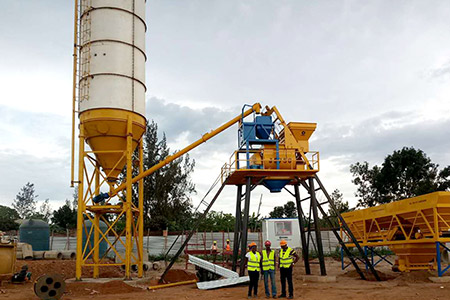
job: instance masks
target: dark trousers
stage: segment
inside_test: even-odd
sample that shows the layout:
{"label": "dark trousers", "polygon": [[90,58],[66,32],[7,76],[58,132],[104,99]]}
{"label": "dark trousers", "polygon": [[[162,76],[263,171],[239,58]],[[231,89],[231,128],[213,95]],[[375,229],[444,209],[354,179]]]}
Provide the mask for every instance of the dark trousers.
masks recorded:
{"label": "dark trousers", "polygon": [[250,280],[248,292],[248,296],[251,296],[252,290],[253,288],[254,292],[253,295],[255,295],[256,297],[258,290],[259,274],[260,272],[258,271],[248,271],[248,274],[250,278]]}
{"label": "dark trousers", "polygon": [[288,267],[290,268],[280,268],[280,274],[282,291],[281,293],[282,295],[286,295],[286,279],[288,283],[288,286],[289,296],[293,296],[293,291],[292,272],[292,266]]}

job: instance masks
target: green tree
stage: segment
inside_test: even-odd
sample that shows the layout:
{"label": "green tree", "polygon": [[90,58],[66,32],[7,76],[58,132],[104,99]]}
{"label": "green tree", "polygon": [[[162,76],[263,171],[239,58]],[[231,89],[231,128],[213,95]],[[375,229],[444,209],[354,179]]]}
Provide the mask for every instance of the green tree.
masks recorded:
{"label": "green tree", "polygon": [[273,211],[269,213],[269,217],[272,218],[283,218],[284,216],[284,210],[283,206],[278,206],[274,207]]}
{"label": "green tree", "polygon": [[[146,227],[150,227],[153,230],[160,230],[164,229],[175,230],[186,229],[189,222],[192,216],[192,209],[191,196],[195,191],[195,186],[192,182],[191,175],[195,165],[195,161],[190,159],[189,154],[174,161],[144,178],[144,212]],[[167,144],[165,134],[158,140],[158,128],[156,123],[153,121],[147,125],[147,129],[144,138],[144,169],[148,169],[165,159],[170,154],[170,150]]]}
{"label": "green tree", "polygon": [[32,218],[40,219],[43,220],[48,223],[51,219],[52,215],[52,210],[49,203],[49,199],[47,198],[41,205],[38,212],[32,215]]}
{"label": "green tree", "polygon": [[249,216],[248,228],[252,231],[260,231],[262,227],[262,219],[259,214],[257,215],[254,211],[251,216]]}
{"label": "green tree", "polygon": [[354,178],[352,181],[357,187],[358,206],[363,207],[368,207],[391,202],[436,191],[448,190],[450,186],[450,167],[447,167],[439,172],[437,164],[431,162],[431,160],[422,150],[405,147],[403,149],[395,151],[391,154],[387,156],[381,166],[375,166],[370,168],[368,162],[354,164],[350,166],[350,170]]}
{"label": "green tree", "polygon": [[20,192],[16,195],[16,199],[14,200],[12,205],[18,213],[20,218],[25,219],[29,218],[35,214],[36,210],[36,199],[39,195],[35,195],[34,183],[27,182],[21,189]]}
{"label": "green tree", "polygon": [[297,211],[295,203],[292,201],[288,201],[284,206],[280,206],[274,207],[273,211],[269,213],[269,217],[272,218],[293,218],[297,217]]}
{"label": "green tree", "polygon": [[[330,221],[332,222],[334,226],[338,226],[339,225],[338,216],[337,212],[340,214],[346,212],[350,211],[349,203],[343,199],[343,195],[340,191],[339,189],[335,189],[330,196],[331,196],[332,199],[338,212],[330,208],[328,210],[328,216],[330,217]],[[321,223],[326,224],[325,226],[328,226],[328,223],[324,222]]]}
{"label": "green tree", "polygon": [[[210,211],[206,216],[201,222],[198,228],[199,231],[233,231],[235,222],[235,218],[232,214],[214,211]],[[193,223],[201,214],[201,212],[197,212],[192,219]]]}
{"label": "green tree", "polygon": [[76,209],[71,206],[71,202],[68,200],[66,200],[66,203],[58,209],[54,211],[53,215],[51,219],[53,224],[63,229],[71,229],[76,228],[77,224],[77,213]]}
{"label": "green tree", "polygon": [[293,201],[289,201],[283,206],[284,210],[284,214],[286,218],[293,218],[297,217],[297,211],[295,203]]}
{"label": "green tree", "polygon": [[19,228],[19,224],[14,221],[18,219],[19,219],[19,215],[15,209],[5,206],[0,205],[0,231],[3,231],[16,230]]}

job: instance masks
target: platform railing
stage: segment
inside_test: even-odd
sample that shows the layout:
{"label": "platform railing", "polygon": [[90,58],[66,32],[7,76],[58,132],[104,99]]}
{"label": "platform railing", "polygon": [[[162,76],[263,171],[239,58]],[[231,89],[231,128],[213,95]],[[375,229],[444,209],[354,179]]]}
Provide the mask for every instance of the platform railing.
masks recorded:
{"label": "platform railing", "polygon": [[[320,159],[318,151],[311,151],[305,154],[309,161],[310,167],[307,166],[304,160],[300,159],[292,160],[292,158],[284,158],[282,157],[278,159],[271,158],[269,159],[264,159],[264,157],[258,161],[250,159],[244,158],[240,158],[239,156],[248,153],[244,150],[236,150],[231,156],[228,163],[224,164],[221,169],[221,181],[222,183],[233,173],[238,170],[281,170],[304,171],[313,171],[318,172],[320,169]],[[276,165],[281,165],[289,163],[294,167],[291,168],[267,168],[263,167],[267,164]],[[247,152],[250,154],[260,153],[264,150],[260,149],[254,149]]]}

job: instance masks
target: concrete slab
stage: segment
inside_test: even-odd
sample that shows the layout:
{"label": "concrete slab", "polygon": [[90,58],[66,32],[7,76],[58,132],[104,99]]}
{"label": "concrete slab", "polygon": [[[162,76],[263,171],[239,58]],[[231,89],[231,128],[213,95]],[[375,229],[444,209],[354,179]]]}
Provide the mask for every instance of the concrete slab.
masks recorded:
{"label": "concrete slab", "polygon": [[336,282],[336,276],[332,276],[328,275],[329,276],[310,275],[302,275],[301,278],[303,282],[312,282],[325,283],[329,283]]}
{"label": "concrete slab", "polygon": [[450,281],[450,276],[444,276],[442,277],[429,277],[429,280],[433,281],[431,282],[440,283],[449,283]]}

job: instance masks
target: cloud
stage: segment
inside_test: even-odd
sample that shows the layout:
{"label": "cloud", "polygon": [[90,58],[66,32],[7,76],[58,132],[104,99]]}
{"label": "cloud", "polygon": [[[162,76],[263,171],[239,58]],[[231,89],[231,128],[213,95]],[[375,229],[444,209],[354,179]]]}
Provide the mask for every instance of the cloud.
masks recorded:
{"label": "cloud", "polygon": [[35,184],[36,192],[40,196],[39,200],[51,199],[53,206],[58,206],[67,198],[71,199],[72,191],[69,187],[70,181],[70,121],[58,114],[26,111],[0,105],[0,127],[2,142],[0,146],[0,189],[0,204],[9,205],[24,184],[30,182]]}
{"label": "cloud", "polygon": [[[403,111],[389,111],[352,123],[334,122],[320,123],[310,142],[312,150],[318,150],[321,154],[321,170],[319,175],[330,192],[337,188],[341,190],[346,198],[354,205],[357,201],[354,197],[355,187],[351,182],[352,177],[349,171],[349,165],[359,161],[368,161],[371,165],[381,163],[386,155],[405,146],[411,146],[421,149],[430,156],[433,161],[445,166],[450,164],[450,155],[447,150],[450,146],[450,142],[447,138],[450,134],[450,118],[431,120],[420,111],[407,110]],[[226,121],[234,115],[238,109],[234,112],[211,107],[200,109],[193,109],[176,104],[166,102],[160,99],[152,98],[147,105],[149,110],[153,107],[156,112],[155,117],[160,129],[166,132],[169,143],[182,137],[182,143],[176,143],[177,149],[195,140],[194,136],[200,132],[206,132],[205,127],[212,128]],[[213,139],[206,144],[200,146],[189,155],[196,160],[196,168],[193,175],[197,188],[198,194],[194,196],[194,203],[198,203],[219,173],[221,167],[236,148],[237,140],[237,127],[232,127],[226,134],[226,138]],[[263,213],[268,215],[269,208],[280,205],[280,198],[283,204],[291,197],[283,194],[271,195],[262,188],[261,192],[265,192],[264,197]],[[227,188],[222,196],[226,200],[218,200],[218,206],[222,211],[233,212],[235,193],[234,189]],[[252,202],[252,209],[257,210],[257,205]]]}
{"label": "cloud", "polygon": [[450,74],[450,62],[447,62],[440,67],[433,69],[430,72],[430,77],[433,78],[441,78]]}
{"label": "cloud", "polygon": [[[448,139],[450,104],[450,86],[448,82],[450,40],[441,38],[448,29],[449,1],[439,1],[431,5],[422,1],[395,2],[377,1],[360,5],[359,1],[332,2],[276,1],[153,1],[147,5],[147,19],[148,25],[146,74],[148,90],[147,117],[155,120],[165,134],[172,150],[180,149],[238,114],[243,104],[257,102],[277,106],[286,120],[317,122],[318,126],[310,147],[321,152],[322,164],[321,177],[330,189],[339,188],[351,199],[354,189],[347,166],[356,161],[368,160],[372,164],[381,162],[386,155],[403,146],[413,146],[422,149],[442,166],[449,164]],[[40,197],[54,199],[71,198],[68,181],[71,97],[73,4],[66,1],[34,1],[16,0],[1,4],[0,17],[3,27],[15,29],[0,31],[0,89],[2,93],[0,100],[0,120],[1,204],[10,201],[26,181],[35,180]],[[207,189],[238,144],[235,126],[189,153],[198,163],[193,177],[199,192],[196,202]],[[236,191],[229,191],[217,204],[220,209],[233,212]],[[285,195],[264,195],[262,208],[267,210],[286,201]]]}

